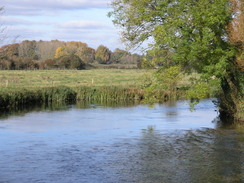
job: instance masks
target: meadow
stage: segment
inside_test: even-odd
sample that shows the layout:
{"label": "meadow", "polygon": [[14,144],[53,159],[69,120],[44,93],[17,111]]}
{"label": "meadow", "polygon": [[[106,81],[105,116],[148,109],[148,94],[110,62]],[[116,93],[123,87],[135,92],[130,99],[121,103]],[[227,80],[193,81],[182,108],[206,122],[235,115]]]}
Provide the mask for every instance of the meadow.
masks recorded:
{"label": "meadow", "polygon": [[0,71],[0,88],[31,88],[67,86],[68,87],[91,86],[110,86],[129,87],[138,88],[142,84],[144,75],[153,73],[150,71],[136,69],[94,69],[90,70],[14,70],[8,71],[10,70],[4,70]]}

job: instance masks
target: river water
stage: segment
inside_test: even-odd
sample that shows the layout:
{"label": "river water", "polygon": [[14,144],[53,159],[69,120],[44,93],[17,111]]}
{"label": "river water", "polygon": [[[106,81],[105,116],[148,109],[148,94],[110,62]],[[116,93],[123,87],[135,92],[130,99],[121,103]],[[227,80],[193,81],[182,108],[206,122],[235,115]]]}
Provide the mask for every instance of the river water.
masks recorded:
{"label": "river water", "polygon": [[189,109],[189,105],[185,100],[176,103],[157,105],[151,108],[145,105],[119,105],[111,107],[97,104],[75,105],[61,106],[54,109],[48,108],[44,109],[36,108],[31,111],[26,111],[9,114],[2,113],[0,120],[0,183],[133,183],[201,183],[211,182],[215,183],[232,182],[244,182],[244,135],[236,130],[223,128],[216,119],[217,113],[211,100],[205,100],[199,104],[192,113]]}

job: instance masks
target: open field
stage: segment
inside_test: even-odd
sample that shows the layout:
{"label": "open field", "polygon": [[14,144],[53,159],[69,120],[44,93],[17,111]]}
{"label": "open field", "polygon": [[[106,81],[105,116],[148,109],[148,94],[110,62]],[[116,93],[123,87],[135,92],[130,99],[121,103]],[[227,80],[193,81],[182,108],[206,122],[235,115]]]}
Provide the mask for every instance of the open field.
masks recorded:
{"label": "open field", "polygon": [[142,81],[143,76],[147,73],[152,73],[152,71],[141,70],[135,69],[131,70],[107,69],[94,69],[90,70],[18,70],[4,71],[0,71],[0,88],[31,88],[38,87],[66,86],[70,87],[89,86],[109,86],[132,87],[137,88],[142,84],[143,80]]}

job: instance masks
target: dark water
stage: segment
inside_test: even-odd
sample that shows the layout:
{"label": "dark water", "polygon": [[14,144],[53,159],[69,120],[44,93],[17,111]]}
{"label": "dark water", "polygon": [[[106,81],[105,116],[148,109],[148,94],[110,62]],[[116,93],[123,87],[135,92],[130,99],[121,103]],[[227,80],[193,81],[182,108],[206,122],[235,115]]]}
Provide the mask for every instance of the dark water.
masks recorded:
{"label": "dark water", "polygon": [[61,106],[44,110],[36,107],[33,112],[24,111],[11,114],[3,112],[0,121],[0,183],[128,183],[132,182],[139,183],[202,183],[211,182],[215,183],[230,182],[244,182],[244,135],[232,129],[222,129],[215,119],[217,113],[211,100],[206,100],[196,107],[196,111],[190,113],[188,104],[184,102],[167,105],[156,105],[154,109],[144,105],[128,106],[117,106],[111,107],[93,104]]}

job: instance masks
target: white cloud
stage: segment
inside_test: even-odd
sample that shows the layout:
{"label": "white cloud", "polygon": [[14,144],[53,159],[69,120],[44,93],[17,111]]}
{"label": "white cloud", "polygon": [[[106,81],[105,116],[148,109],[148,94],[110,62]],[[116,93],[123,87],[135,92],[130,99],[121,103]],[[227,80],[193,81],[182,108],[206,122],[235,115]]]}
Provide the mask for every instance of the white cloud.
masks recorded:
{"label": "white cloud", "polygon": [[83,29],[79,30],[75,29],[61,29],[59,30],[53,34],[52,39],[56,39],[64,41],[79,41],[89,44],[87,45],[96,49],[98,46],[102,44],[108,47],[112,50],[119,47],[121,48],[122,47],[122,43],[120,41],[118,37],[118,35],[114,30],[106,29],[102,31],[101,31],[98,29],[89,30],[87,29]]}
{"label": "white cloud", "polygon": [[55,10],[53,11],[66,10],[77,9],[102,8],[108,8],[108,3],[109,5],[110,0],[1,0],[1,6],[4,6],[8,13],[8,14],[35,15],[41,14],[46,11],[50,11],[50,9]]}
{"label": "white cloud", "polygon": [[1,21],[3,25],[16,25],[14,26],[19,25],[26,25],[33,24],[33,22],[31,21],[19,18],[6,16],[2,16],[0,20]]}
{"label": "white cloud", "polygon": [[18,42],[24,40],[43,40],[47,41],[56,39],[64,41],[79,41],[87,43],[91,47],[95,48],[102,44],[103,44],[112,49],[116,47],[123,47],[119,41],[119,35],[106,15],[109,10],[108,5],[112,0],[38,0],[1,0],[1,6],[5,6],[5,12],[0,17],[0,23],[3,22],[8,28],[7,33],[10,40],[9,43],[17,37],[18,37]]}
{"label": "white cloud", "polygon": [[107,25],[100,23],[96,21],[79,20],[71,20],[73,21],[69,21],[59,25],[59,27],[67,29],[99,29],[108,27]]}

